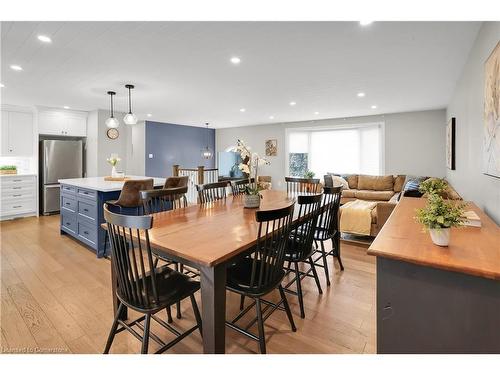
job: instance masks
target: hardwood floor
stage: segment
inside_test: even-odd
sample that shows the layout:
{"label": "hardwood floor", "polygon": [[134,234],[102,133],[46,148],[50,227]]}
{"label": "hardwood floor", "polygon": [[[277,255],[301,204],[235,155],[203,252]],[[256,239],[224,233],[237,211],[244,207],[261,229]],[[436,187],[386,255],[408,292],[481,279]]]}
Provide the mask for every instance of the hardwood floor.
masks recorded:
{"label": "hardwood floor", "polygon": [[[0,223],[1,291],[0,325],[1,329],[1,350],[5,353],[102,353],[113,317],[111,296],[110,265],[108,260],[95,258],[95,254],[71,238],[59,235],[59,216],[51,216],[10,221]],[[342,255],[345,271],[341,273],[337,265],[333,271],[333,281],[330,287],[326,287],[323,270],[319,269],[324,295],[318,295],[314,281],[308,277],[303,286],[307,318],[301,319],[298,313],[298,303],[296,297],[288,295],[298,332],[291,332],[284,312],[275,312],[265,323],[268,353],[376,353],[375,296],[375,258],[367,255],[365,247],[342,244]],[[226,353],[258,353],[258,344],[227,328],[226,333]],[[111,353],[140,353],[140,342],[130,334],[121,333],[116,336]],[[195,332],[173,348],[167,353],[202,353],[201,337]],[[184,302],[182,306],[183,319],[174,321],[181,329],[192,326],[194,319],[189,302]],[[238,312],[239,297],[227,292],[228,319]],[[151,330],[160,337],[167,339],[172,336],[154,322]],[[150,352],[156,350],[156,343],[150,340]],[[246,321],[250,320],[252,314],[248,314]]]}

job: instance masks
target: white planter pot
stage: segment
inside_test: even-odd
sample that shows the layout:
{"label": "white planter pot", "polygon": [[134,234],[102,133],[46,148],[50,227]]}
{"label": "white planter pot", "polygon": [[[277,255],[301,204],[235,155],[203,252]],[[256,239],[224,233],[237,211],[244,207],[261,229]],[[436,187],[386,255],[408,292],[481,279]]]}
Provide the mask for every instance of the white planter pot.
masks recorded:
{"label": "white planter pot", "polygon": [[443,228],[439,229],[429,229],[430,235],[433,242],[435,244],[439,246],[447,246],[449,245],[450,237],[450,228]]}
{"label": "white planter pot", "polygon": [[245,208],[258,208],[260,205],[260,196],[259,194],[255,195],[251,195],[245,194],[243,196],[243,203]]}

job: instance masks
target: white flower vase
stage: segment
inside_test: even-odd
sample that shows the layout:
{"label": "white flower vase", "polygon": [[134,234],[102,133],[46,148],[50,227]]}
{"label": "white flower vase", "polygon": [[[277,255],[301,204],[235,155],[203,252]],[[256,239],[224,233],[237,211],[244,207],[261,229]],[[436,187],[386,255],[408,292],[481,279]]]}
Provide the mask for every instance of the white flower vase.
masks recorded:
{"label": "white flower vase", "polygon": [[243,197],[243,203],[245,208],[258,208],[260,205],[260,194],[248,195],[250,194],[244,194]]}
{"label": "white flower vase", "polygon": [[438,229],[429,229],[430,235],[432,240],[434,244],[445,247],[449,245],[450,237],[450,228],[440,228]]}
{"label": "white flower vase", "polygon": [[117,176],[116,166],[112,166],[111,175],[111,177],[116,178]]}

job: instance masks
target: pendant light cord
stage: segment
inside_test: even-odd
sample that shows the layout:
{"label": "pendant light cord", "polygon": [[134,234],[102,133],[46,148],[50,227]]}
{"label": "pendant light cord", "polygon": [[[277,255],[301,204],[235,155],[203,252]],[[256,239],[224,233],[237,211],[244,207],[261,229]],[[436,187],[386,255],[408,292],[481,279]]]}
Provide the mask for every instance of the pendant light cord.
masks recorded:
{"label": "pendant light cord", "polygon": [[131,108],[131,89],[132,88],[128,87],[129,104],[129,114],[131,114],[132,113]]}
{"label": "pendant light cord", "polygon": [[113,94],[110,94],[111,108],[111,116],[109,117],[113,118],[114,117],[113,104]]}

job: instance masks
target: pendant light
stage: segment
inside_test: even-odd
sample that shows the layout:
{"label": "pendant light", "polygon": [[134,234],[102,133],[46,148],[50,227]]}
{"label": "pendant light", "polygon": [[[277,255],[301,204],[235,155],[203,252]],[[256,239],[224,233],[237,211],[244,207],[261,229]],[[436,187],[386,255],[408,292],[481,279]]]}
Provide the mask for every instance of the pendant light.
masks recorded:
{"label": "pendant light", "polygon": [[134,85],[128,84],[124,86],[128,89],[129,105],[129,111],[124,117],[124,123],[128,125],[135,125],[137,122],[137,117],[132,113],[131,108],[131,89],[134,89]]}
{"label": "pendant light", "polygon": [[209,123],[206,123],[207,135],[207,140],[206,147],[201,150],[201,155],[203,159],[210,159],[213,157],[213,153],[211,149],[210,149],[208,145],[209,141],[209,135],[210,133],[208,127],[209,127]]}
{"label": "pendant light", "polygon": [[113,96],[116,95],[116,92],[112,91],[108,91],[107,94],[110,95],[110,116],[105,122],[106,126],[109,128],[118,128],[119,124],[119,121],[114,117],[113,100]]}

